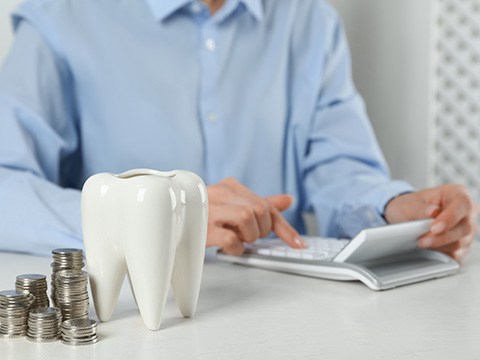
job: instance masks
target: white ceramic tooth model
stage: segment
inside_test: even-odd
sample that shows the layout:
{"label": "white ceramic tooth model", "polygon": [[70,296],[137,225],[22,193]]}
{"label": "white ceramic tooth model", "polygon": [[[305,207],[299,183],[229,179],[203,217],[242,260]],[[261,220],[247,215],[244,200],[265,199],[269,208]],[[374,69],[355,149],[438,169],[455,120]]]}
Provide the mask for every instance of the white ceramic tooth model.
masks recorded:
{"label": "white ceramic tooth model", "polygon": [[108,321],[115,307],[125,275],[129,275],[131,285],[138,308],[145,324],[151,330],[159,329],[167,297],[170,281],[181,313],[186,317],[194,316],[200,288],[205,251],[208,203],[206,187],[200,177],[188,171],[161,172],[147,169],[136,169],[117,175],[106,173],[97,174],[87,179],[82,192],[82,221],[85,251],[92,293],[97,316],[102,321]]}

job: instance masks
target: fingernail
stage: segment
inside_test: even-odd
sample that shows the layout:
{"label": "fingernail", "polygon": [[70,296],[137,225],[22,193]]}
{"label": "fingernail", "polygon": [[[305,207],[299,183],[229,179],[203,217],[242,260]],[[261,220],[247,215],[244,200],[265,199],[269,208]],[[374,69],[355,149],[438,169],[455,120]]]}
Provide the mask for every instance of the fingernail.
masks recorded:
{"label": "fingernail", "polygon": [[435,205],[431,205],[426,208],[425,215],[428,217],[433,217],[435,216],[437,211],[440,209],[439,206]]}
{"label": "fingernail", "polygon": [[297,245],[298,246],[302,248],[307,248],[308,246],[306,242],[302,239],[298,238],[295,238],[294,241]]}
{"label": "fingernail", "polygon": [[454,252],[454,255],[453,253],[455,259],[458,260],[462,259],[465,255],[466,255],[467,251],[466,249],[458,249],[458,250]]}
{"label": "fingernail", "polygon": [[424,248],[430,247],[433,243],[433,239],[428,237],[429,238],[425,238],[419,241],[419,246],[422,247],[426,247]]}
{"label": "fingernail", "polygon": [[431,227],[430,231],[434,234],[438,234],[444,231],[446,227],[446,224],[443,222],[439,222]]}

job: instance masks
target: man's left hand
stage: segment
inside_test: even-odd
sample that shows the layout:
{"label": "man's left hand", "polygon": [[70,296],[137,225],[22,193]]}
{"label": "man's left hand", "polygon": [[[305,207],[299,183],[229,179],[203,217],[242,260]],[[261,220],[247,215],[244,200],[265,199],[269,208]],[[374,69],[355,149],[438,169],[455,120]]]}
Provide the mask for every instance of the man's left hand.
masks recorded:
{"label": "man's left hand", "polygon": [[475,237],[477,230],[477,221],[478,207],[473,201],[465,187],[460,185],[448,184],[398,196],[389,202],[385,209],[385,218],[389,223],[393,223],[430,218],[434,218],[429,231],[418,240],[419,247],[435,249],[449,255],[458,261],[466,255]]}

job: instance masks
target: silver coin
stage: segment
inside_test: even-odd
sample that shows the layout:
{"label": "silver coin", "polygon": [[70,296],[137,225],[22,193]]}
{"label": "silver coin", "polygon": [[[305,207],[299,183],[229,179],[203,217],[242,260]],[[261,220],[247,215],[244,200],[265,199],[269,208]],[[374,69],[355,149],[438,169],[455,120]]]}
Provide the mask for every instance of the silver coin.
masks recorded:
{"label": "silver coin", "polygon": [[39,339],[44,339],[57,338],[57,339],[61,337],[59,333],[53,333],[55,332],[49,333],[33,333],[27,332],[26,336],[30,338]]}
{"label": "silver coin", "polygon": [[7,291],[3,291],[6,295],[2,296],[1,294],[0,297],[0,303],[15,303],[15,302],[28,300],[34,298],[34,295],[28,292],[13,290],[9,290]]}
{"label": "silver coin", "polygon": [[60,334],[58,333],[31,333],[27,332],[26,336],[33,339],[57,339],[61,338]]}
{"label": "silver coin", "polygon": [[60,328],[58,323],[54,323],[50,326],[30,326],[30,324],[29,323],[28,330],[28,331],[37,333],[52,332],[56,333],[58,332]]}
{"label": "silver coin", "polygon": [[46,280],[46,276],[42,274],[21,274],[23,275],[19,275],[15,278],[18,280],[29,281],[33,281]]}
{"label": "silver coin", "polygon": [[93,345],[94,344],[98,342],[98,338],[91,340],[87,342],[82,342],[66,341],[62,339],[61,342],[66,345],[75,346]]}
{"label": "silver coin", "polygon": [[36,337],[31,337],[27,335],[26,338],[29,341],[39,343],[46,343],[59,341],[61,339],[57,336],[51,337],[42,337],[34,338]]}
{"label": "silver coin", "polygon": [[29,328],[33,330],[34,329],[38,331],[44,331],[58,328],[58,325],[60,321],[59,319],[50,319],[40,322],[32,322],[29,320],[28,324]]}
{"label": "silver coin", "polygon": [[9,299],[14,298],[12,299],[19,298],[23,298],[25,297],[25,293],[16,291],[17,290],[3,290],[5,291],[0,291],[0,298],[5,298]]}
{"label": "silver coin", "polygon": [[26,322],[24,318],[22,317],[19,317],[15,318],[3,318],[0,327],[4,328],[7,327],[11,327],[26,326]]}
{"label": "silver coin", "polygon": [[0,339],[7,340],[9,340],[21,338],[25,337],[25,335],[19,335],[11,334],[13,335],[5,334],[1,334],[0,332]]}
{"label": "silver coin", "polygon": [[29,326],[27,330],[31,333],[58,333],[60,328],[58,324],[56,324],[50,327],[33,327]]}
{"label": "silver coin", "polygon": [[6,304],[2,304],[0,305],[0,309],[5,311],[14,310],[27,310],[34,301],[33,302],[33,298],[31,301],[18,302]]}
{"label": "silver coin", "polygon": [[70,345],[84,345],[93,344],[98,342],[98,337],[93,337],[93,338],[82,340],[66,340],[62,338],[62,342],[64,343],[68,343]]}
{"label": "silver coin", "polygon": [[29,314],[33,314],[35,316],[58,316],[60,313],[60,309],[53,307],[43,307],[45,308],[40,308],[32,309]]}
{"label": "silver coin", "polygon": [[97,326],[97,322],[95,320],[91,319],[73,319],[71,320],[65,321],[62,323],[62,327],[71,328],[86,328],[95,327]]}
{"label": "silver coin", "polygon": [[96,329],[83,330],[81,329],[70,329],[68,330],[62,327],[61,326],[61,331],[60,331],[62,335],[63,336],[67,338],[70,337],[78,337],[91,336],[95,334],[96,333]]}
{"label": "silver coin", "polygon": [[44,285],[40,284],[20,284],[17,282],[16,281],[15,287],[17,291],[26,292],[40,292],[45,291],[47,290],[47,286],[45,283]]}
{"label": "silver coin", "polygon": [[91,334],[87,336],[77,336],[79,337],[73,336],[62,335],[62,339],[66,341],[86,342],[98,338],[98,336],[95,332],[95,334]]}
{"label": "silver coin", "polygon": [[48,330],[42,329],[33,328],[29,327],[26,334],[34,337],[43,336],[46,334],[51,334],[55,335],[60,333],[53,328]]}
{"label": "silver coin", "polygon": [[71,254],[74,253],[79,254],[83,254],[83,252],[81,249],[71,248],[60,248],[52,250],[52,254],[57,255]]}
{"label": "silver coin", "polygon": [[59,336],[60,334],[60,332],[54,331],[53,330],[49,331],[41,331],[33,330],[29,329],[27,332],[27,336],[36,337],[48,337]]}

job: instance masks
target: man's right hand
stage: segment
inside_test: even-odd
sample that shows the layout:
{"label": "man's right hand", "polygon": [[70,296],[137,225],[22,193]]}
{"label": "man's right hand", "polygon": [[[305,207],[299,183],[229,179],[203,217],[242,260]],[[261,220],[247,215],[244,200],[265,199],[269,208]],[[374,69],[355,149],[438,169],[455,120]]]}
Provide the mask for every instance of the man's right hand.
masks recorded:
{"label": "man's right hand", "polygon": [[218,246],[226,253],[232,255],[241,255],[244,251],[244,243],[252,243],[258,239],[266,236],[272,231],[287,244],[294,248],[305,248],[305,244],[297,232],[285,219],[280,212],[285,210],[292,204],[292,197],[284,194],[270,196],[265,198],[260,197],[233,178],[228,178],[208,187],[209,208],[207,242],[207,246]]}

